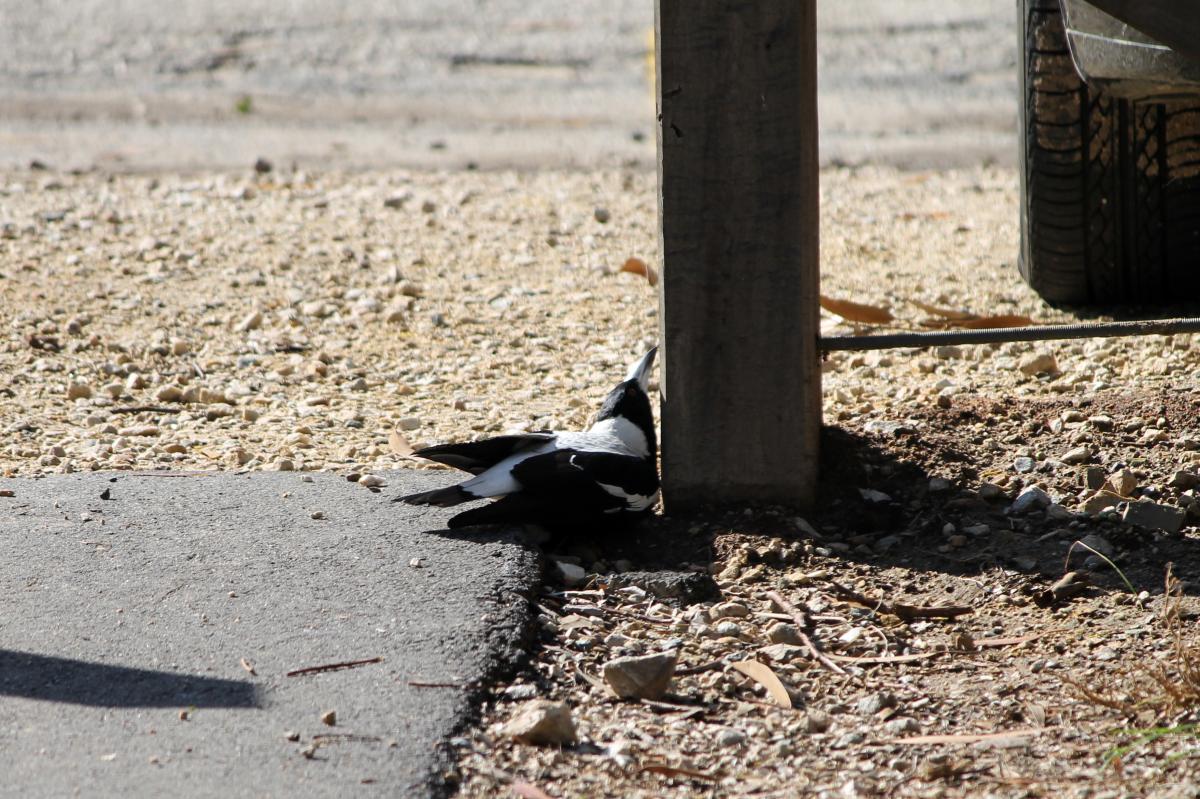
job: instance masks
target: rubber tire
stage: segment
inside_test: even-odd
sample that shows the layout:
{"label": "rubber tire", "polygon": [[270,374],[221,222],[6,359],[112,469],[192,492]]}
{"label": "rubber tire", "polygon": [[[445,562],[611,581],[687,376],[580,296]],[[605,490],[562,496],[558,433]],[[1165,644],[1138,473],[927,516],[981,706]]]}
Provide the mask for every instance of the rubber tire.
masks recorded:
{"label": "rubber tire", "polygon": [[1053,303],[1084,304],[1162,303],[1200,299],[1200,100],[1169,104],[1132,102],[1087,86],[1077,74],[1069,53],[1058,0],[1018,0],[1020,39],[1020,90],[1021,246],[1019,264],[1021,275],[1040,296]]}

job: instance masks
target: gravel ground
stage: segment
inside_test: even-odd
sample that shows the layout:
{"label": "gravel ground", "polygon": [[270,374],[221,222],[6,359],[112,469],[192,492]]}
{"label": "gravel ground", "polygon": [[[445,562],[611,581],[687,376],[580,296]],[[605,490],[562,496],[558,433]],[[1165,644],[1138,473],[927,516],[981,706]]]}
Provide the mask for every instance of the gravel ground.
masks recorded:
{"label": "gravel ground", "polygon": [[[1200,783],[1189,726],[1200,695],[1195,659],[1196,489],[1200,458],[1193,387],[1200,351],[1190,336],[832,355],[826,363],[822,501],[803,519],[780,507],[657,520],[639,533],[604,541],[547,543],[563,581],[542,596],[542,640],[527,671],[494,692],[479,726],[457,739],[463,795],[490,796],[503,784],[525,795],[723,796],[1194,795]],[[629,256],[656,260],[653,175],[636,173],[277,174],[131,176],[14,172],[0,175],[0,394],[0,470],[19,476],[92,469],[329,469],[345,474],[413,465],[403,447],[502,430],[583,426],[624,366],[656,338],[655,293],[641,277],[617,271]],[[947,316],[929,308],[1053,321],[1068,318],[1042,304],[1016,277],[1016,174],[999,168],[918,174],[864,167],[822,173],[824,294],[890,308],[900,329]],[[603,681],[614,656],[674,652],[676,677],[650,701],[615,701]],[[518,744],[512,724],[537,696],[563,702],[575,721],[575,745]],[[663,581],[623,573],[670,568],[698,585],[690,601],[658,597]],[[1164,594],[1168,563],[1174,563],[1178,600]],[[1128,736],[1158,726],[1174,733],[1143,740]],[[845,322],[827,314],[825,332],[850,332]],[[706,574],[720,593],[703,593]]]}

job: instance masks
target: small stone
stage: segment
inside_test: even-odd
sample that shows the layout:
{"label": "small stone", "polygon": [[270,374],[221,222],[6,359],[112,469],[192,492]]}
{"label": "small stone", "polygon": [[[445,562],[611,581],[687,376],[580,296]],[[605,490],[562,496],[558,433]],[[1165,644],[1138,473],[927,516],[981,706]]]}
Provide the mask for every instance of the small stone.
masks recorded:
{"label": "small stone", "polygon": [[1120,504],[1123,500],[1123,498],[1109,491],[1099,491],[1085,501],[1081,508],[1084,513],[1094,516],[1106,509]]}
{"label": "small stone", "polygon": [[235,332],[243,333],[255,330],[262,326],[263,316],[260,310],[254,310],[239,321],[235,327]]}
{"label": "small stone", "polygon": [[91,398],[93,394],[92,388],[88,385],[84,383],[73,382],[68,385],[67,392],[67,400],[87,399]]}
{"label": "small stone", "polygon": [[1200,484],[1200,476],[1192,472],[1181,470],[1175,472],[1168,483],[1169,486],[1178,490],[1185,491],[1194,488]]}
{"label": "small stone", "polygon": [[1123,497],[1130,497],[1137,488],[1138,482],[1138,476],[1129,469],[1122,469],[1109,477],[1104,486],[1108,490]]}
{"label": "small stone", "polygon": [[1104,469],[1099,466],[1090,466],[1086,469],[1085,476],[1085,484],[1088,489],[1100,489],[1103,485],[1106,479],[1106,474]]}
{"label": "small stone", "polygon": [[884,492],[874,489],[864,488],[860,488],[859,493],[862,498],[868,502],[875,503],[882,503],[891,502],[892,498]]}
{"label": "small stone", "polygon": [[1036,461],[1032,458],[1023,456],[1015,459],[1013,463],[1013,470],[1019,473],[1027,473],[1032,472],[1036,465]]}
{"label": "small stone", "polygon": [[336,726],[336,711],[332,710],[324,711],[320,716],[320,721],[327,726]]}
{"label": "small stone", "polygon": [[1057,363],[1055,357],[1049,353],[1044,352],[1040,353],[1033,353],[1028,355],[1020,361],[1018,368],[1022,373],[1031,376],[1056,373],[1058,369]]}
{"label": "small stone", "polygon": [[357,481],[359,485],[370,488],[374,487],[376,488],[386,486],[387,484],[385,479],[377,475],[371,474],[364,474]]}
{"label": "small stone", "polygon": [[593,213],[594,219],[601,224],[607,223],[610,219],[610,213],[605,207],[596,207]]}
{"label": "small stone", "polygon": [[397,427],[402,430],[407,431],[417,430],[421,425],[421,420],[415,417],[404,417],[397,422]]}
{"label": "small stone", "polygon": [[941,493],[949,490],[954,486],[948,479],[937,477],[929,479],[928,490],[932,493]]}
{"label": "small stone", "polygon": [[1014,514],[1020,514],[1044,508],[1051,504],[1052,500],[1046,492],[1037,486],[1029,486],[1024,489],[1012,503],[1011,509]]}
{"label": "small stone", "polygon": [[412,193],[406,191],[390,195],[384,199],[383,204],[385,208],[394,209],[399,209],[403,207],[407,201],[412,198]]}
{"label": "small stone", "polygon": [[1090,534],[1079,540],[1081,544],[1107,557],[1111,557],[1115,551],[1113,545],[1106,539],[1095,534]]}
{"label": "small stone", "polygon": [[856,711],[861,715],[874,715],[882,710],[896,707],[898,703],[896,698],[893,694],[886,692],[880,692],[863,697],[857,702]]}
{"label": "small stone", "polygon": [[1046,518],[1055,521],[1067,521],[1073,518],[1074,514],[1070,510],[1058,503],[1051,503],[1046,509]]}
{"label": "small stone", "polygon": [[1062,462],[1072,465],[1078,465],[1088,462],[1092,456],[1091,450],[1087,447],[1082,446],[1074,448],[1063,454],[1060,458]]}
{"label": "small stone", "polygon": [[515,700],[527,700],[536,698],[538,694],[538,690],[535,685],[527,683],[508,685],[503,691],[504,695],[509,698]]}
{"label": "small stone", "polygon": [[899,422],[882,420],[872,420],[865,423],[863,428],[866,433],[895,437],[898,437],[903,434],[912,432],[912,428]]}
{"label": "small stone", "polygon": [[718,619],[726,617],[741,618],[750,616],[750,610],[743,604],[736,602],[726,602],[714,605],[710,613],[710,618],[714,619]]}
{"label": "small stone", "polygon": [[119,429],[119,435],[131,437],[151,437],[160,435],[160,428],[153,425],[144,425],[140,426],[133,426]]}
{"label": "small stone", "polygon": [[577,586],[585,582],[587,578],[587,572],[579,565],[563,561],[555,560],[554,566],[561,583],[568,588]]}
{"label": "small stone", "polygon": [[610,591],[628,587],[635,587],[661,599],[675,599],[686,605],[718,598],[720,592],[716,583],[710,575],[698,572],[662,571],[633,571],[627,568],[619,574],[608,575],[605,580]]}
{"label": "small stone", "polygon": [[985,501],[995,503],[1007,500],[1008,496],[1002,487],[992,483],[986,482],[981,484],[978,493],[981,499]]}
{"label": "small stone", "polygon": [[142,390],[149,385],[147,381],[140,373],[135,372],[130,374],[129,374],[125,381],[125,388],[130,391]]}
{"label": "small stone", "polygon": [[266,174],[271,172],[273,168],[272,162],[265,158],[260,157],[255,160],[253,167],[256,174]]}
{"label": "small stone", "polygon": [[800,645],[802,641],[799,630],[795,625],[784,622],[777,622],[767,629],[767,636],[769,641],[774,644]]}
{"label": "small stone", "polygon": [[767,656],[771,661],[781,663],[789,663],[793,661],[802,660],[808,657],[810,653],[807,647],[792,644],[782,643],[761,647],[758,651]]}
{"label": "small stone", "polygon": [[183,396],[183,388],[173,384],[169,384],[161,387],[155,394],[155,398],[159,401],[164,402],[180,402]]}
{"label": "small stone", "polygon": [[1102,415],[1088,417],[1087,421],[1090,426],[1101,432],[1108,432],[1114,429],[1114,421],[1111,417]]}
{"label": "small stone", "polygon": [[714,626],[714,631],[718,637],[738,637],[741,633],[741,628],[737,623],[729,621],[723,621]]}
{"label": "small stone", "polygon": [[726,728],[720,731],[717,735],[717,744],[723,747],[730,747],[742,745],[746,740],[745,734],[737,730]]}
{"label": "small stone", "polygon": [[285,740],[292,742],[296,742],[300,740],[300,733],[296,731],[289,730],[284,733]]}
{"label": "small stone", "polygon": [[657,700],[666,692],[674,672],[677,659],[677,650],[669,652],[662,652],[648,655],[616,658],[606,663],[603,669],[603,678],[615,695],[623,699],[646,699]]}
{"label": "small stone", "polygon": [[913,717],[898,717],[892,719],[885,723],[885,731],[892,736],[899,736],[912,733],[919,733],[921,729],[919,723]]}
{"label": "small stone", "polygon": [[310,518],[314,520],[325,520],[327,517],[323,511],[318,510],[310,513]]}
{"label": "small stone", "polygon": [[1186,509],[1178,507],[1163,505],[1147,499],[1136,501],[1129,503],[1122,518],[1126,523],[1140,526],[1149,529],[1156,529],[1171,533],[1179,532],[1187,516]]}
{"label": "small stone", "polygon": [[832,719],[828,714],[817,711],[812,711],[807,714],[804,727],[806,732],[810,734],[821,734],[828,731],[832,723]]}
{"label": "small stone", "polygon": [[503,728],[504,734],[520,742],[535,745],[566,745],[576,742],[576,731],[570,710],[565,703],[539,699],[524,703],[518,712]]}
{"label": "small stone", "polygon": [[273,468],[277,471],[294,471],[295,469],[294,461],[285,458],[275,461]]}

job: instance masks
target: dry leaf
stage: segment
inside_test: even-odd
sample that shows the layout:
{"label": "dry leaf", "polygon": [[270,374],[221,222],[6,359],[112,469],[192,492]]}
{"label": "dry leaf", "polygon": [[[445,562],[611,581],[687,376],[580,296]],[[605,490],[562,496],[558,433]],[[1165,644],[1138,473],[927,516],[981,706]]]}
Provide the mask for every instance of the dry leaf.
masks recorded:
{"label": "dry leaf", "polygon": [[618,272],[627,272],[640,275],[645,277],[651,286],[657,286],[658,278],[657,274],[651,266],[641,259],[636,257],[629,257]]}
{"label": "dry leaf", "polygon": [[765,664],[755,660],[746,660],[737,662],[731,664],[733,668],[754,680],[764,687],[777,705],[787,708],[792,708],[793,706],[790,694],[771,668]]}
{"label": "dry leaf", "polygon": [[920,309],[927,312],[946,319],[959,320],[967,320],[977,318],[974,314],[964,311],[943,308],[925,303],[917,300],[910,300],[911,303]]}
{"label": "dry leaf", "polygon": [[521,781],[516,781],[511,786],[514,793],[523,799],[553,799],[550,795],[546,793],[539,788],[527,782]]}
{"label": "dry leaf", "polygon": [[649,763],[639,767],[639,773],[643,773],[647,772],[659,774],[670,777],[682,776],[709,781],[715,781],[719,779],[717,776],[693,769],[672,766],[664,763]]}
{"label": "dry leaf", "polygon": [[820,306],[826,310],[852,322],[867,324],[886,324],[894,319],[893,315],[887,310],[880,307],[831,298],[820,294]]}
{"label": "dry leaf", "polygon": [[404,436],[394,429],[389,435],[388,441],[390,449],[397,455],[406,456],[413,454],[414,449]]}
{"label": "dry leaf", "polygon": [[257,673],[253,665],[245,658],[241,658],[240,663],[241,667],[251,675],[256,675]]}
{"label": "dry leaf", "polygon": [[997,315],[995,316],[977,317],[965,320],[952,321],[949,326],[971,329],[1009,328],[1031,326],[1037,324],[1033,319],[1022,315]]}

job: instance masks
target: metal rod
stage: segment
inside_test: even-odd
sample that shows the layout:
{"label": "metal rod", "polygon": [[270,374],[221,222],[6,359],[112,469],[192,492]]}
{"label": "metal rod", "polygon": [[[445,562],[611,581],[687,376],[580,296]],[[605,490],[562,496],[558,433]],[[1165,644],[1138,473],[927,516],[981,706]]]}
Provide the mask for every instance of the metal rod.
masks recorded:
{"label": "metal rod", "polygon": [[1021,341],[1036,341],[1087,338],[1159,335],[1200,332],[1200,318],[1176,318],[1170,319],[1019,327],[854,336],[820,337],[818,344],[821,351],[850,351],[924,347]]}

